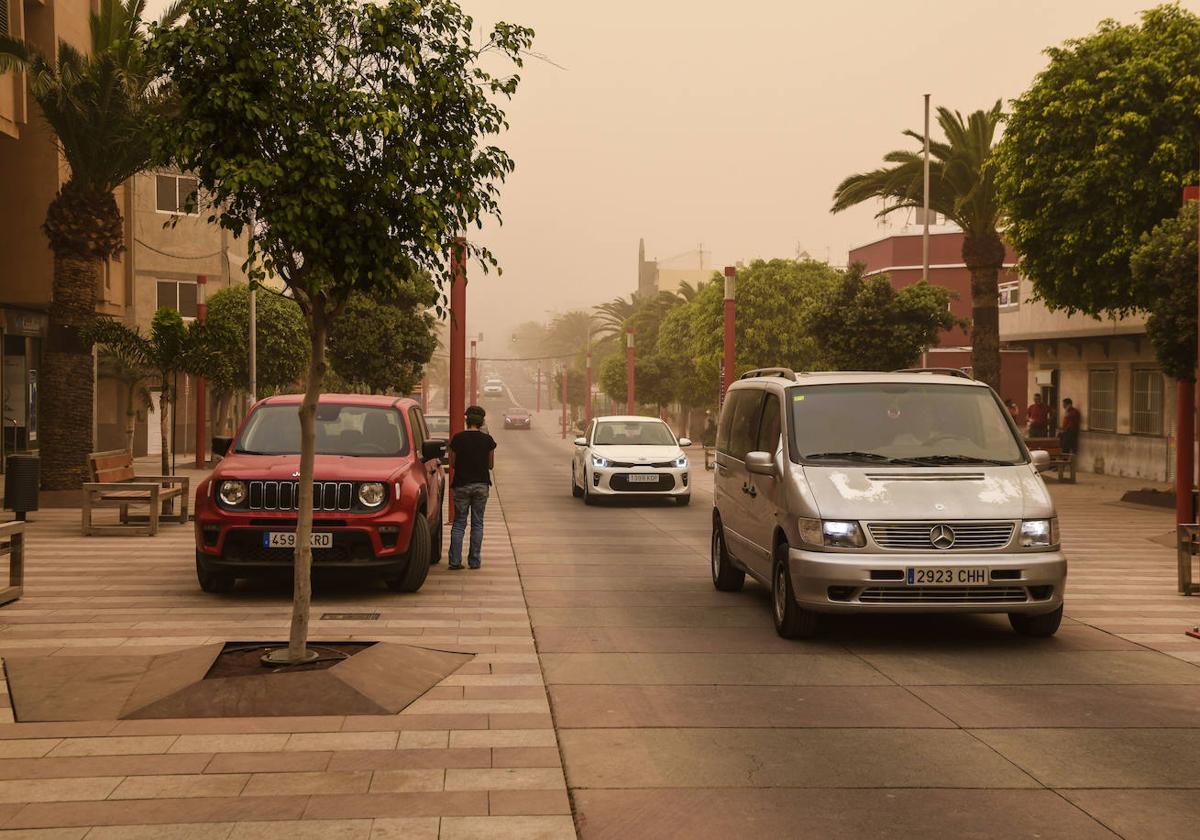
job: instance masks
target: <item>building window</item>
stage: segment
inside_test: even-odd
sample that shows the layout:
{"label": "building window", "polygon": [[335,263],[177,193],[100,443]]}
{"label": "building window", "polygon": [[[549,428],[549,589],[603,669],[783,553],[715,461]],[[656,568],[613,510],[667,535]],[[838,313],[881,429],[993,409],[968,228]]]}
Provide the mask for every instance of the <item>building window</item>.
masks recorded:
{"label": "building window", "polygon": [[999,284],[999,294],[998,304],[1001,308],[1010,307],[1015,307],[1019,305],[1019,281],[1012,281]]}
{"label": "building window", "polygon": [[191,177],[159,174],[156,177],[156,208],[159,212],[175,214],[192,215],[199,215],[196,205],[196,196],[198,188],[197,179]]}
{"label": "building window", "polygon": [[1163,375],[1156,369],[1134,369],[1132,376],[1132,391],[1131,430],[1133,434],[1146,435],[1161,435],[1163,426]]}
{"label": "building window", "polygon": [[192,281],[169,281],[159,280],[157,284],[157,305],[156,309],[169,308],[178,310],[184,318],[195,318],[197,314],[197,284]]}
{"label": "building window", "polygon": [[9,9],[8,6],[9,0],[0,0],[0,35],[10,35]]}
{"label": "building window", "polygon": [[1094,369],[1089,372],[1088,403],[1088,429],[1096,431],[1116,432],[1116,384],[1117,378],[1115,369]]}

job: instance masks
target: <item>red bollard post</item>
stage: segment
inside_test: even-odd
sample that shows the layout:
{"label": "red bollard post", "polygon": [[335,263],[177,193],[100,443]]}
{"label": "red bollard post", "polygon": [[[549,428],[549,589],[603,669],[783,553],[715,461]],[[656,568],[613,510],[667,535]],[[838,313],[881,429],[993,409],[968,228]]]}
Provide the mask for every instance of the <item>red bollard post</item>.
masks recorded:
{"label": "red bollard post", "polygon": [[724,331],[722,379],[720,395],[720,401],[722,405],[728,388],[735,378],[735,301],[736,267],[727,266],[724,270],[725,279],[724,284]]}
{"label": "red bollard post", "polygon": [[627,330],[627,345],[626,362],[627,390],[626,411],[627,415],[633,415],[635,410],[635,329],[631,325]]}
{"label": "red bollard post", "polygon": [[[465,428],[465,337],[466,317],[465,238],[457,237],[453,243],[451,257],[451,295],[448,402],[450,439]],[[448,507],[449,521],[453,521],[454,514],[453,493],[448,495]],[[447,477],[452,482],[453,476],[452,470]]]}
{"label": "red bollard post", "polygon": [[[197,377],[197,404],[195,466],[199,470],[206,467],[208,442],[206,432],[207,421],[206,412],[207,407],[206,382],[203,377]],[[206,320],[207,312],[206,292],[207,275],[197,275],[197,321],[203,324]]]}
{"label": "red bollard post", "polygon": [[1191,382],[1177,381],[1176,451],[1175,465],[1176,487],[1176,525],[1195,522],[1192,497],[1192,477],[1194,473],[1194,413],[1195,385]]}

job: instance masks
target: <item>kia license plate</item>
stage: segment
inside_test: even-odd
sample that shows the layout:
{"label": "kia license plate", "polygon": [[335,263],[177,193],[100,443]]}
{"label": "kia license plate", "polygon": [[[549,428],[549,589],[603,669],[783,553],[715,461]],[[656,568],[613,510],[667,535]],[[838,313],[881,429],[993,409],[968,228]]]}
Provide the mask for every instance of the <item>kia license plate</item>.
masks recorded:
{"label": "kia license plate", "polygon": [[988,581],[988,572],[987,568],[969,567],[908,567],[906,577],[907,586],[964,586],[985,585]]}
{"label": "kia license plate", "polygon": [[658,474],[646,473],[636,473],[627,475],[627,480],[631,483],[644,483],[648,484],[652,483],[657,484],[659,479]]}
{"label": "kia license plate", "polygon": [[[263,546],[267,548],[296,548],[296,532],[263,532]],[[333,543],[332,532],[315,532],[310,534],[310,547],[315,548],[331,548]]]}

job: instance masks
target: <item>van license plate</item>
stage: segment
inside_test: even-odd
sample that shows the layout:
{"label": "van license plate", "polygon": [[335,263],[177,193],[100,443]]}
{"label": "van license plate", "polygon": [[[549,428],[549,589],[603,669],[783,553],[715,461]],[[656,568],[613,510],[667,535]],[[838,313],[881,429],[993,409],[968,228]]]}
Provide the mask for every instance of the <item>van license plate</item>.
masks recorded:
{"label": "van license plate", "polygon": [[[296,532],[263,532],[263,546],[267,548],[294,548],[296,544]],[[332,532],[315,532],[310,534],[310,547],[315,548],[332,548]]]}
{"label": "van license plate", "polygon": [[906,577],[907,586],[960,586],[985,585],[988,581],[988,572],[987,568],[969,567],[908,567]]}
{"label": "van license plate", "polygon": [[641,474],[635,473],[627,475],[627,480],[631,483],[658,483],[660,477],[656,474]]}

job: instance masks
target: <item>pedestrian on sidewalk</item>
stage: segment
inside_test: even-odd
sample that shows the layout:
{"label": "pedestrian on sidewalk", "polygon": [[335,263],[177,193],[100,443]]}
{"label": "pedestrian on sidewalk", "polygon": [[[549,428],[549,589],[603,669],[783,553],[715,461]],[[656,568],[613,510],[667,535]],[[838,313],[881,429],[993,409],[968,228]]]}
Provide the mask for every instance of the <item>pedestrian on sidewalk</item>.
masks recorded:
{"label": "pedestrian on sidewalk", "polygon": [[494,465],[495,440],[482,429],[486,416],[485,410],[477,405],[471,405],[465,411],[466,430],[455,435],[449,444],[449,462],[453,477],[451,488],[455,505],[447,569],[456,570],[462,569],[462,547],[469,513],[472,521],[468,557],[469,569],[478,569],[481,564],[481,549],[483,537],[483,520],[491,485],[490,470]]}
{"label": "pedestrian on sidewalk", "polygon": [[1029,422],[1028,437],[1033,438],[1044,438],[1048,433],[1049,408],[1043,401],[1041,393],[1034,393],[1033,400],[1027,410],[1027,418]]}
{"label": "pedestrian on sidewalk", "polygon": [[1064,413],[1060,436],[1060,449],[1063,454],[1074,454],[1078,452],[1078,444],[1081,421],[1081,413],[1073,406],[1073,402],[1069,397],[1062,401]]}

